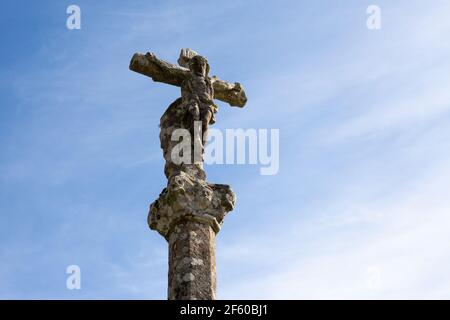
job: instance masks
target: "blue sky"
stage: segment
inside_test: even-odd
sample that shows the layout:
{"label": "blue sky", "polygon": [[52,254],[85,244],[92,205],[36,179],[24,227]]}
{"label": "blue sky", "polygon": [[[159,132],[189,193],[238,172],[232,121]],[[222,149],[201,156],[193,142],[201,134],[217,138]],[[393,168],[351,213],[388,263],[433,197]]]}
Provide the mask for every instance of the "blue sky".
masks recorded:
{"label": "blue sky", "polygon": [[[218,297],[223,299],[400,298],[450,298],[450,83],[450,4],[446,1],[308,1],[135,1],[128,3],[121,1],[3,1],[0,6],[1,48],[0,53],[0,298],[51,299],[166,299],[167,251],[165,240],[146,225],[147,208],[166,184],[158,135],[158,121],[167,106],[179,95],[179,89],[154,82],[127,69],[132,53],[152,51],[163,59],[175,62],[182,47],[189,47],[208,57],[213,75],[244,84],[249,100],[244,109],[231,108],[221,102],[216,128],[280,129],[280,170],[275,176],[261,176],[256,165],[208,165],[208,181],[231,184],[238,197],[236,209],[228,216],[217,239]],[[366,29],[366,7],[372,3],[381,7],[383,27],[378,32]],[[82,290],[66,290],[66,266],[74,264],[81,266]],[[81,7],[81,30],[66,29],[66,7],[72,3]]]}

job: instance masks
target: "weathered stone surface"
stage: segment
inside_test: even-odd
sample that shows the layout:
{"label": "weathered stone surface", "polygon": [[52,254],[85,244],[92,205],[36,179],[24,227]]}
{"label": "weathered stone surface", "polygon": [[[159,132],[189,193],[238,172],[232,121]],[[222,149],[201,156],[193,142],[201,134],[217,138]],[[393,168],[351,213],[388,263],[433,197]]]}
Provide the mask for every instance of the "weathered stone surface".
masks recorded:
{"label": "weathered stone surface", "polygon": [[209,225],[192,221],[183,221],[175,226],[170,235],[168,240],[169,246],[169,253],[168,298],[171,300],[211,300],[215,299],[216,285],[215,233]]}
{"label": "weathered stone surface", "polygon": [[[131,59],[129,68],[131,70],[150,77],[156,82],[162,82],[180,87],[186,77],[189,76],[189,69],[187,68],[168,63],[159,59],[152,53],[143,54],[141,53],[135,53]],[[242,107],[246,104],[247,100],[244,89],[240,83],[231,83],[221,80],[215,76],[210,78],[215,92],[214,97],[233,106]]]}
{"label": "weathered stone surface", "polygon": [[164,170],[165,174],[168,179],[172,176],[180,173],[181,172],[185,172],[195,177],[205,180],[206,176],[203,166],[203,154],[201,153],[202,149],[195,150],[194,145],[195,141],[191,140],[191,152],[190,163],[174,164],[172,157],[172,153],[173,149],[180,141],[173,141],[172,136],[173,132],[178,129],[185,129],[191,131],[191,125],[192,121],[191,116],[188,110],[188,105],[183,103],[181,98],[179,98],[170,105],[161,118],[160,123],[160,144],[163,151],[163,155],[166,162]]}
{"label": "weathered stone surface", "polygon": [[182,48],[180,54],[178,61],[177,61],[180,66],[187,68],[189,68],[189,64],[191,60],[194,56],[198,55],[198,53],[191,49],[187,48]]}
{"label": "weathered stone surface", "polygon": [[[216,281],[215,248],[215,237],[227,213],[234,209],[236,196],[228,185],[207,183],[203,165],[203,152],[208,126],[214,123],[217,109],[213,99],[219,99],[233,106],[243,107],[247,100],[244,90],[239,83],[229,83],[209,76],[209,65],[206,59],[190,49],[182,49],[178,60],[179,66],[160,60],[152,53],[142,54],[137,53],[131,58],[130,69],[150,77],[154,80],[181,87],[181,97],[176,100],[167,108],[160,121],[160,141],[166,163],[164,171],[168,181],[167,186],[150,206],[148,221],[150,228],[157,231],[169,242],[169,278],[168,299],[215,299]],[[189,140],[187,149],[182,148],[182,161],[173,157],[178,154],[176,147],[181,141],[172,141],[173,133],[178,129],[183,129],[184,133],[188,132]],[[199,123],[201,132],[196,131]]]}
{"label": "weathered stone surface", "polygon": [[234,193],[228,185],[207,183],[206,181],[194,177],[184,172],[181,172],[177,175],[171,176],[168,181],[168,186],[162,192],[157,200],[151,204],[148,217],[148,223],[151,229],[156,230],[167,239],[176,225],[184,221],[195,221],[209,226],[216,232],[220,231],[220,226],[226,214],[234,208],[236,198]]}

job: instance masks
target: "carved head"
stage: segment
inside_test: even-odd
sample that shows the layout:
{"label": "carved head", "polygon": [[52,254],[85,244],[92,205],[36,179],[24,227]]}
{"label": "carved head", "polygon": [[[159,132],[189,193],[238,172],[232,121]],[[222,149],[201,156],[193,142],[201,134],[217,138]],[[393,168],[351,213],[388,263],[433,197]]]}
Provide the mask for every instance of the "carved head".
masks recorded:
{"label": "carved head", "polygon": [[196,55],[191,59],[190,64],[190,70],[197,75],[207,77],[210,69],[207,59],[199,55]]}

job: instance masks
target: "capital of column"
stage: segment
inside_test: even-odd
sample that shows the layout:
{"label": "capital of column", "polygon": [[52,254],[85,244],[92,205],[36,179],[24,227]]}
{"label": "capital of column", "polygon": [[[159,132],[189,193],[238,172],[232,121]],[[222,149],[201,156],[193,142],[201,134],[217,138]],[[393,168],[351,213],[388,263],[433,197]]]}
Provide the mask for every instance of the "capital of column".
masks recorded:
{"label": "capital of column", "polygon": [[158,199],[151,204],[148,216],[148,223],[150,228],[157,231],[164,237],[168,239],[171,232],[176,225],[183,221],[193,221],[208,225],[217,233],[220,231],[220,227],[227,213],[233,210],[236,201],[236,197],[230,186],[222,184],[212,184],[186,173],[182,171],[175,175],[169,177],[167,186],[161,193]]}

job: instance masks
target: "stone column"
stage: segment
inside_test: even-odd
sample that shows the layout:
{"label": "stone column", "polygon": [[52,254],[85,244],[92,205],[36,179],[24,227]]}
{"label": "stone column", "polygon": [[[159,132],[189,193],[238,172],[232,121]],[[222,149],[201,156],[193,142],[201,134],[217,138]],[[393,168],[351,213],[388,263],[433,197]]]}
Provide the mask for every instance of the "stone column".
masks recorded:
{"label": "stone column", "polygon": [[191,157],[190,161],[179,163],[173,159],[173,151],[180,142],[172,139],[174,131],[178,129],[183,129],[189,134],[196,131],[192,127],[192,116],[188,105],[180,97],[170,105],[162,116],[160,122],[160,140],[163,153],[166,162],[164,172],[168,180],[167,186],[161,193],[158,199],[151,204],[148,219],[149,228],[158,231],[169,243],[168,298],[178,300],[215,299],[216,285],[215,237],[218,232],[226,214],[233,209],[235,202],[235,195],[228,185],[207,183],[203,165],[202,148],[196,148],[195,141],[195,135],[189,140],[191,152]]}
{"label": "stone column", "polygon": [[228,185],[212,184],[180,170],[178,174],[169,177],[167,186],[156,201],[151,204],[148,218],[149,228],[158,231],[169,243],[168,299],[185,300],[210,300],[215,299],[216,289],[215,235],[220,231],[220,226],[226,214],[233,209],[235,202],[235,195]]}
{"label": "stone column", "polygon": [[[209,76],[209,65],[206,58],[200,56],[193,50],[187,48],[181,50],[178,66],[159,59],[152,53],[142,54],[136,53],[131,60],[129,69],[150,77],[155,81],[177,86],[181,88],[181,96],[168,107],[160,119],[160,141],[165,161],[164,173],[168,180],[167,186],[150,206],[148,221],[150,228],[157,231],[169,242],[169,278],[168,299],[214,299],[216,287],[215,237],[226,214],[233,209],[236,196],[228,185],[207,183],[203,163],[206,135],[209,125],[214,123],[214,114],[218,111],[213,99],[222,100],[231,106],[244,107],[247,101],[243,87],[238,83],[231,83]],[[180,137],[183,141],[179,149]]]}
{"label": "stone column", "polygon": [[211,226],[207,224],[186,220],[176,225],[169,236],[169,259],[168,298],[171,300],[214,300],[216,292],[216,272],[215,249],[215,233]]}

